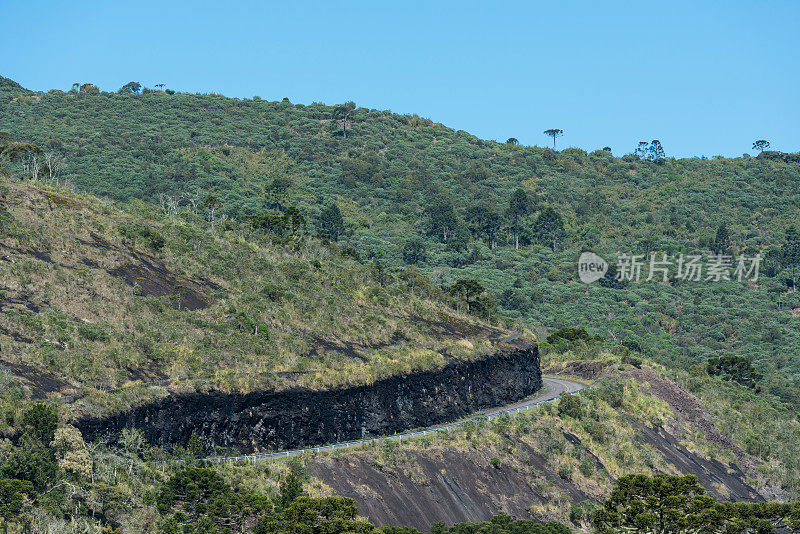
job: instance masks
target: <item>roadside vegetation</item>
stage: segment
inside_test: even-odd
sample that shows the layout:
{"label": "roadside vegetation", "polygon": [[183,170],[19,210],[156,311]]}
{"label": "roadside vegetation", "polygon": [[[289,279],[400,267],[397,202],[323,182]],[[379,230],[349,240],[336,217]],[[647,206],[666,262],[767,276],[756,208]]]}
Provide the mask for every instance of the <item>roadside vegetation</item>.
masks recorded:
{"label": "roadside vegetation", "polygon": [[[670,454],[688,455],[713,471],[715,461],[728,468],[715,472],[721,481],[708,483],[700,492],[697,480],[683,480],[710,511],[704,516],[695,508],[686,517],[670,512],[670,520],[684,525],[686,533],[699,520],[732,526],[730,532],[754,531],[752,525],[796,525],[798,509],[791,504],[800,497],[800,470],[795,449],[800,430],[796,414],[776,401],[767,401],[750,388],[708,375],[678,375],[621,347],[610,350],[598,342],[577,341],[564,353],[545,345],[547,371],[594,382],[594,388],[527,411],[488,420],[479,416],[457,428],[409,440],[377,442],[347,451],[302,455],[293,459],[209,464],[201,460],[202,448],[196,439],[168,454],[146,442],[138,430],[125,430],[119,449],[109,450],[101,443],[84,443],[79,431],[65,423],[53,405],[32,404],[18,416],[9,412],[5,417],[19,432],[0,444],[0,470],[7,521],[14,525],[61,525],[64,530],[118,528],[123,532],[241,532],[295,531],[285,521],[333,521],[365,533],[374,528],[359,516],[352,500],[339,498],[323,480],[310,475],[315,464],[341,470],[335,459],[362,459],[393,480],[398,472],[421,486],[431,483],[423,466],[447,452],[458,451],[474,468],[529,480],[532,493],[543,496],[528,509],[535,522],[498,517],[489,523],[451,527],[458,530],[548,534],[596,528],[603,532],[659,519],[620,511],[619,505],[602,505],[606,499],[645,503],[651,511],[654,499],[675,507],[666,494],[650,495],[656,477],[668,475],[673,486],[687,475]],[[743,485],[763,496],[788,505],[725,505]],[[641,496],[620,498],[620,487]],[[431,532],[444,533],[445,525],[432,525]],[[768,422],[775,432],[756,432]],[[396,528],[392,534],[412,533],[409,529]],[[571,491],[584,495],[580,501],[569,496]],[[653,436],[671,436],[670,444]],[[753,424],[758,411],[764,424]],[[645,478],[631,480],[631,472]]]}

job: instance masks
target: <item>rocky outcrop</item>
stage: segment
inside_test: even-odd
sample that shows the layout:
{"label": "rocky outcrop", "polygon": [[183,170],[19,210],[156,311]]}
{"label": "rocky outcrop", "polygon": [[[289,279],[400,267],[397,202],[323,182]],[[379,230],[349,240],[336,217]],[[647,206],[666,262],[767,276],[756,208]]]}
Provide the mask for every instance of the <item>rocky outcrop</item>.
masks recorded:
{"label": "rocky outcrop", "polygon": [[270,451],[301,448],[334,442],[388,434],[455,420],[478,410],[510,403],[533,393],[542,386],[539,356],[535,344],[516,343],[477,361],[452,361],[440,369],[383,379],[368,385],[322,391],[303,389],[243,394],[203,393],[171,396],[122,414],[103,419],[85,419],[75,422],[87,440],[103,438],[114,444],[125,427],[137,427],[150,443],[167,448],[186,444],[193,432],[197,433],[208,453],[219,447],[239,452]]}
{"label": "rocky outcrop", "polygon": [[[319,455],[307,464],[309,472],[339,495],[353,499],[361,514],[378,526],[409,526],[428,533],[435,522],[453,523],[486,521],[499,514],[538,521],[563,520],[570,503],[592,502],[600,506],[616,483],[592,449],[596,444],[581,442],[576,435],[564,432],[564,438],[593,462],[597,481],[606,483],[589,483],[581,476],[564,476],[558,473],[559,462],[517,434],[509,433],[500,450],[488,447],[473,448],[463,442],[450,448],[443,444],[417,448],[409,447],[393,458],[383,456],[381,460],[375,451],[354,451],[345,455]],[[663,429],[655,429],[634,423],[636,447],[649,447],[669,465],[671,473],[696,475],[704,488],[718,500],[745,501],[763,501],[763,497],[751,486],[752,480],[735,464],[727,464],[715,459],[707,459],[685,447],[680,440]],[[501,460],[496,465],[490,461],[495,455]]]}

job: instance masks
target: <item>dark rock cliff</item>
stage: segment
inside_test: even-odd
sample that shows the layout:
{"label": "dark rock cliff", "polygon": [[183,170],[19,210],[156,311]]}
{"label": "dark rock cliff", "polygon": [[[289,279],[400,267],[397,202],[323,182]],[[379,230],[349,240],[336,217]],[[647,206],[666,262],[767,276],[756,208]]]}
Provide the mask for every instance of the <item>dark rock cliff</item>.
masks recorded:
{"label": "dark rock cliff", "polygon": [[192,433],[196,431],[208,453],[218,447],[244,452],[286,450],[393,433],[455,420],[481,409],[510,403],[534,393],[542,384],[538,350],[534,344],[518,344],[476,361],[451,361],[442,369],[383,379],[369,385],[321,391],[295,389],[277,392],[255,392],[247,394],[200,393],[172,396],[109,418],[81,420],[75,423],[88,441],[103,438],[114,444],[124,427],[138,427],[150,443],[169,448],[187,443]]}

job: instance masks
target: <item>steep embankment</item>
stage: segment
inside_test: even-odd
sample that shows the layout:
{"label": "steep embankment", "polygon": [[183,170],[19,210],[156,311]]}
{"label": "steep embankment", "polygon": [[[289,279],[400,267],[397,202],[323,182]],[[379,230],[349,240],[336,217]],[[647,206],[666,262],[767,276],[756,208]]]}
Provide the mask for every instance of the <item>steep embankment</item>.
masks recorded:
{"label": "steep embankment", "polygon": [[499,513],[540,520],[572,517],[579,527],[586,513],[605,499],[621,475],[633,472],[696,475],[703,486],[718,499],[740,501],[788,498],[791,494],[776,493],[776,486],[763,475],[773,468],[742,450],[715,422],[708,405],[657,370],[646,366],[638,368],[607,360],[571,362],[563,368],[556,366],[547,370],[598,381],[596,387],[579,394],[580,408],[570,412],[552,404],[488,421],[478,420],[435,436],[398,443],[385,443],[346,453],[309,458],[306,465],[311,474],[337,494],[352,497],[362,513],[378,525],[410,525],[425,531],[439,519],[449,523],[486,520]]}
{"label": "steep embankment", "polygon": [[[491,458],[501,454],[489,448],[482,450],[459,450],[445,447],[428,450],[405,450],[397,452],[405,458],[395,465],[378,462],[368,453],[334,457],[326,456],[310,463],[309,470],[313,476],[332,488],[335,493],[353,498],[362,514],[378,525],[406,525],[426,531],[438,520],[450,524],[467,521],[485,521],[498,514],[543,520],[564,517],[564,512],[555,510],[566,503],[601,502],[602,496],[587,490],[579,474],[564,475],[542,452],[513,437],[508,444],[524,462],[503,460],[493,465]],[[747,476],[734,464],[728,465],[717,460],[709,460],[691,451],[668,433],[642,427],[636,436],[638,446],[652,447],[677,473],[698,475],[700,482],[718,498],[740,501],[762,500],[755,489],[748,485]],[[561,439],[570,442],[575,451],[586,450],[585,455],[590,458],[592,443],[584,443],[573,434],[565,433]],[[604,465],[596,458],[591,459],[591,469],[604,473]]]}
{"label": "steep embankment", "polygon": [[275,392],[255,392],[248,394],[224,394],[220,393],[175,395],[107,419],[84,419],[76,423],[86,439],[104,438],[114,442],[124,427],[140,428],[147,440],[167,448],[186,444],[194,431],[207,451],[220,447],[242,452],[290,449],[370,436],[385,435],[453,420],[481,409],[509,403],[534,393],[542,384],[538,351],[534,343],[517,339],[491,355],[475,361],[451,361],[441,369],[382,379],[368,385],[328,390],[295,389]]}

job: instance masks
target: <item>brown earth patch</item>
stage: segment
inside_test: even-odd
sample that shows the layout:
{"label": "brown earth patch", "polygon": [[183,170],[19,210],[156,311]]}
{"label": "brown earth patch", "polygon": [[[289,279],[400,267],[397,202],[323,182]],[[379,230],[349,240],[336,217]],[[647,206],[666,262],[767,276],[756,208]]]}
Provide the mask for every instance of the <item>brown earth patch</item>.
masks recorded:
{"label": "brown earth patch", "polygon": [[[502,464],[494,468],[489,462],[489,452],[446,450],[429,451],[402,451],[403,459],[395,466],[379,465],[366,454],[315,459],[308,467],[311,474],[329,486],[338,494],[353,498],[361,513],[380,526],[412,526],[426,533],[437,520],[450,524],[468,521],[482,521],[501,513],[520,518],[532,518],[531,506],[546,503],[550,499],[537,484],[538,479],[525,469]],[[565,499],[584,500],[584,495],[551,472],[547,470],[541,472]],[[535,470],[547,463],[535,452],[531,457],[531,469]]]}
{"label": "brown earth patch", "polygon": [[554,373],[558,373],[590,380],[597,379],[610,364],[602,361],[584,361],[579,360],[566,362],[562,365],[554,364],[547,367],[543,372]]}
{"label": "brown earth patch", "polygon": [[[696,475],[702,486],[712,493],[719,499],[739,502],[744,501],[750,502],[764,500],[755,489],[746,482],[746,476],[736,464],[727,465],[715,459],[708,460],[688,450],[679,444],[678,439],[662,428],[654,429],[632,422],[631,423],[638,432],[638,438],[643,442],[649,444],[659,451],[667,462],[673,465],[681,473]],[[727,493],[723,493],[718,489],[721,485],[727,489]]]}
{"label": "brown earth patch", "polygon": [[[77,239],[82,244],[106,252],[117,252],[127,257],[128,261],[117,267],[106,271],[112,276],[122,279],[137,290],[137,294],[144,296],[168,297],[170,304],[178,308],[186,308],[192,310],[207,308],[214,301],[209,292],[220,289],[219,285],[205,279],[191,280],[172,273],[160,259],[130,248],[126,250],[110,242],[94,232],[90,233],[91,240]],[[97,268],[101,267],[92,259],[81,259],[81,263],[90,267]]]}
{"label": "brown earth patch", "polygon": [[506,335],[506,332],[499,329],[478,324],[460,319],[444,313],[438,313],[438,320],[433,320],[417,316],[411,318],[412,322],[427,329],[430,333],[443,338],[456,339],[460,339],[470,337],[475,337],[494,338]]}
{"label": "brown earth patch", "polygon": [[702,406],[699,400],[693,395],[670,380],[660,376],[647,366],[644,366],[640,369],[634,368],[618,374],[624,378],[633,378],[641,384],[647,384],[655,397],[667,403],[678,418],[690,423],[704,433],[708,441],[717,446],[731,451],[736,457],[738,461],[747,461],[745,453],[718,430],[714,424],[709,419],[710,415]]}
{"label": "brown earth patch", "polygon": [[46,399],[49,393],[74,393],[75,389],[71,384],[46,371],[42,371],[26,364],[9,362],[0,360],[0,371],[4,371],[23,380],[30,388],[33,399]]}
{"label": "brown earth patch", "polygon": [[108,271],[112,276],[121,278],[132,287],[136,288],[138,294],[145,296],[166,297],[170,298],[170,303],[176,307],[194,310],[206,308],[213,302],[210,291],[220,287],[208,281],[195,282],[171,273],[160,260],[130,250],[130,261],[114,269]]}

